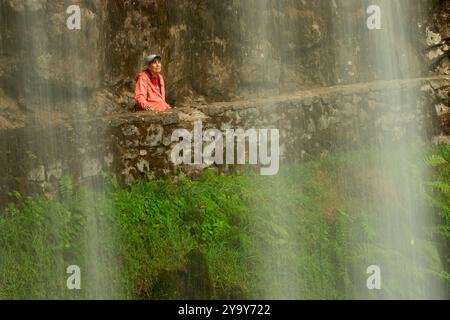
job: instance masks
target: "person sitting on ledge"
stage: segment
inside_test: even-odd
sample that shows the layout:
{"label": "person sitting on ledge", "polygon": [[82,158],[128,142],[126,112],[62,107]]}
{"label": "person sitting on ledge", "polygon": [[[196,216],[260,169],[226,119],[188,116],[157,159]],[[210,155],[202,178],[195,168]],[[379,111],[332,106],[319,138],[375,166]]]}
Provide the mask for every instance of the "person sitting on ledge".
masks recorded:
{"label": "person sitting on ledge", "polygon": [[162,63],[161,65],[161,56],[156,54],[148,55],[145,60],[148,68],[137,75],[136,80],[135,98],[137,110],[166,111],[172,108],[170,105],[166,103],[165,96],[165,85],[163,77],[161,74]]}

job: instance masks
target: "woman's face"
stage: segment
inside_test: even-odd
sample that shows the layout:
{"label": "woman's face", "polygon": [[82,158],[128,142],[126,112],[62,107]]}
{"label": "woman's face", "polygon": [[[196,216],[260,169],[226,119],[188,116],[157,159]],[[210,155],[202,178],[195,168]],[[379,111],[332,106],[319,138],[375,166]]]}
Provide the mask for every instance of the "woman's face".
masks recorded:
{"label": "woman's face", "polygon": [[161,73],[161,71],[162,65],[160,60],[159,59],[155,59],[149,66],[149,68],[150,72],[154,75]]}

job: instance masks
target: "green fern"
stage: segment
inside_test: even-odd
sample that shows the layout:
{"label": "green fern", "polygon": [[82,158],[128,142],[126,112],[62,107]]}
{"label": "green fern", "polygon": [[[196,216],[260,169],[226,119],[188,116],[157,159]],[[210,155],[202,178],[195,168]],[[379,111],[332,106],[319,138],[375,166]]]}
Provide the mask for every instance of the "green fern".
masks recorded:
{"label": "green fern", "polygon": [[73,198],[74,190],[74,186],[73,181],[71,177],[66,175],[67,176],[63,176],[59,182],[58,190],[60,196],[63,201],[69,201]]}
{"label": "green fern", "polygon": [[431,154],[433,155],[426,156],[425,159],[426,164],[432,167],[436,167],[448,164],[448,161],[441,155],[435,154]]}
{"label": "green fern", "polygon": [[450,196],[450,183],[444,182],[445,181],[441,181],[437,180],[439,181],[433,181],[426,184],[430,186],[435,190],[439,190],[438,191],[445,195]]}

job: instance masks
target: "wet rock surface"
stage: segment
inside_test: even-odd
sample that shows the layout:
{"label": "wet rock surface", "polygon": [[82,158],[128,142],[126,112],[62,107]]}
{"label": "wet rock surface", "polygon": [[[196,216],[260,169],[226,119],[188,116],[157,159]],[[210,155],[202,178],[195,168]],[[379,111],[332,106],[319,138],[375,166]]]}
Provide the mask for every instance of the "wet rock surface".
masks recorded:
{"label": "wet rock surface", "polygon": [[161,270],[159,277],[155,284],[149,297],[145,297],[145,290],[141,290],[141,294],[142,298],[149,298],[161,300],[169,300],[173,299],[178,300],[205,300],[212,299],[213,295],[213,288],[208,269],[208,265],[205,256],[200,252],[193,250],[186,257],[186,263],[184,267],[176,270]]}
{"label": "wet rock surface", "polygon": [[[2,148],[4,152],[0,154],[0,164],[6,171],[0,178],[0,189],[5,202],[9,191],[16,190],[24,194],[32,192],[48,193],[55,189],[58,179],[67,174],[74,176],[77,181],[98,176],[103,171],[113,174],[125,185],[144,177],[156,177],[184,175],[196,176],[211,165],[174,165],[170,158],[171,152],[178,141],[172,142],[172,133],[178,129],[185,129],[192,133],[195,121],[201,120],[203,130],[214,129],[221,131],[228,129],[279,129],[280,161],[291,161],[306,160],[326,152],[341,148],[354,148],[361,145],[382,143],[394,140],[405,139],[416,141],[423,137],[432,137],[446,134],[445,127],[435,111],[448,102],[449,90],[447,76],[397,81],[382,81],[344,86],[337,86],[313,90],[299,91],[294,94],[248,100],[214,103],[176,109],[166,113],[144,112],[111,115],[83,121],[59,120],[45,126],[39,125],[2,130]],[[395,104],[386,103],[386,96],[393,93],[403,98]],[[235,170],[240,165],[218,165],[221,171]],[[411,96],[418,97],[410,101]]]}
{"label": "wet rock surface", "polygon": [[[370,33],[365,25],[368,2],[340,0],[301,1],[287,0],[222,1],[210,0],[72,1],[69,5],[78,5],[81,10],[81,30],[69,30],[66,25],[68,3],[64,1],[37,0],[31,1],[8,0],[0,3],[0,122],[2,153],[0,164],[5,169],[0,179],[0,188],[6,200],[9,190],[48,192],[62,175],[70,173],[82,180],[96,175],[102,170],[114,173],[123,183],[130,183],[150,173],[164,175],[178,172],[169,160],[172,131],[182,128],[192,130],[194,120],[202,120],[206,128],[280,128],[281,159],[305,159],[340,146],[379,142],[385,134],[395,137],[407,137],[410,124],[414,124],[429,137],[437,136],[434,141],[447,141],[450,120],[448,79],[443,78],[434,80],[374,81],[383,78],[370,59],[371,41],[388,37],[383,31]],[[403,77],[412,78],[428,75],[433,72],[448,74],[448,58],[444,56],[450,47],[443,40],[449,37],[450,5],[448,1],[418,0],[408,6],[411,28],[416,36],[406,39],[407,65],[400,56],[397,62]],[[151,52],[162,53],[169,102],[177,104],[179,108],[164,114],[130,112],[133,105],[134,75],[143,68],[142,57]],[[403,101],[393,106],[386,105],[382,92],[393,89],[420,92],[417,101]],[[186,166],[187,174],[197,174],[206,166]],[[394,46],[398,36],[391,32]],[[429,68],[439,57],[439,63]],[[430,46],[436,46],[431,50],[423,51]],[[413,110],[406,107],[412,102]],[[336,31],[349,30],[348,34]]]}
{"label": "wet rock surface", "polygon": [[[73,1],[69,4],[80,6],[81,30],[69,30],[67,25],[69,3],[61,0],[11,1],[2,1],[0,9],[1,19],[0,83],[5,95],[15,100],[23,112],[38,113],[42,110],[67,113],[69,117],[77,118],[87,114],[95,116],[129,111],[133,104],[134,77],[143,67],[143,57],[150,52],[159,52],[164,58],[164,73],[166,77],[168,102],[189,105],[195,103],[242,99],[257,96],[271,96],[316,87],[370,81],[383,78],[370,59],[373,41],[389,36],[382,31],[370,32],[365,25],[369,2],[338,0],[303,1],[285,0],[281,1],[269,0],[232,1],[204,0],[197,1],[175,0]],[[448,3],[431,0],[408,2],[408,26],[416,30],[417,38],[407,39],[405,54],[412,59],[401,58],[397,61],[404,77],[418,77],[427,73],[426,59],[420,59],[431,31],[445,38],[448,32]],[[396,33],[392,33],[394,38],[387,40],[397,43]],[[413,60],[414,66],[405,63]],[[348,30],[346,34],[337,31]]]}

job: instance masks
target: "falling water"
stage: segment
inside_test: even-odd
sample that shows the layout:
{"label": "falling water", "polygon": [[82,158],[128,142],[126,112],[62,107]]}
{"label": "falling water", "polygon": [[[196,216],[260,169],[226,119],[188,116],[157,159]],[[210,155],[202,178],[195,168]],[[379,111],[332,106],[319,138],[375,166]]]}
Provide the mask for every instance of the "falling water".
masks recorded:
{"label": "falling water", "polygon": [[[363,175],[368,172],[377,172],[371,183],[370,194],[358,194],[355,198],[363,198],[360,211],[368,214],[368,223],[358,229],[366,228],[378,236],[365,244],[353,242],[353,250],[362,250],[364,254],[352,268],[353,280],[356,288],[351,296],[355,298],[409,299],[428,298],[442,299],[446,297],[445,289],[432,274],[433,254],[427,252],[427,231],[433,223],[433,214],[425,202],[423,186],[430,178],[427,172],[423,148],[427,143],[425,131],[419,122],[405,129],[403,121],[412,115],[422,112],[417,110],[418,95],[394,86],[374,97],[379,103],[388,106],[382,110],[381,120],[368,135],[381,138],[370,146],[376,151],[359,157],[362,167],[352,169],[350,176]],[[334,42],[330,44],[334,59],[336,82],[344,84],[382,80],[413,79],[421,75],[421,67],[414,42],[415,36],[411,23],[416,23],[416,17],[410,15],[410,3],[406,1],[337,1],[329,1],[329,10]],[[257,217],[269,225],[273,225],[275,235],[266,234],[267,242],[258,248],[264,253],[264,259],[258,263],[258,272],[263,280],[259,287],[263,298],[274,299],[300,299],[314,296],[314,290],[325,292],[330,278],[321,272],[329,272],[329,265],[311,265],[315,256],[327,255],[319,245],[312,253],[307,243],[301,243],[293,226],[300,223],[299,217],[288,216],[289,206],[293,206],[285,196],[290,188],[301,188],[294,181],[279,181],[272,184],[270,198],[273,202],[270,217]],[[243,8],[243,16],[248,22],[251,16],[251,27],[258,30],[258,34],[250,33],[255,51],[260,50],[268,39],[267,31],[273,17],[267,12],[271,10],[271,1],[248,2]],[[366,9],[371,5],[378,5],[381,10],[382,27],[378,30],[368,30],[366,23]],[[365,283],[372,267],[379,268],[381,275],[381,290],[369,290]],[[352,183],[346,171],[336,178],[336,188]],[[319,271],[312,278],[300,265],[301,263]],[[318,226],[310,226],[320,233],[326,232],[318,219]],[[341,274],[335,273],[334,284],[344,281]],[[269,55],[260,52],[266,65],[270,65]],[[357,234],[360,230],[349,230]],[[344,145],[349,141],[341,141]]]}
{"label": "falling water", "polygon": [[[120,295],[116,281],[117,261],[113,253],[115,244],[114,231],[106,217],[112,214],[113,206],[109,203],[102,183],[95,182],[92,176],[99,173],[98,163],[94,159],[103,159],[104,155],[99,151],[95,154],[86,154],[86,146],[99,144],[101,140],[89,119],[90,97],[90,88],[84,87],[83,78],[86,73],[86,59],[92,59],[79,49],[85,45],[81,35],[84,30],[71,31],[66,27],[65,20],[67,16],[63,6],[59,15],[50,16],[38,1],[23,1],[22,5],[17,4],[18,10],[24,10],[21,14],[10,13],[9,18],[2,12],[2,24],[6,25],[6,30],[16,30],[19,51],[2,45],[2,52],[11,50],[18,62],[18,87],[21,103],[26,113],[26,123],[23,141],[33,141],[30,145],[19,146],[27,149],[47,151],[51,154],[75,152],[76,163],[72,167],[80,172],[69,172],[62,162],[50,163],[42,163],[47,169],[53,166],[64,192],[72,192],[73,188],[72,178],[81,172],[83,188],[72,201],[77,203],[77,208],[70,214],[83,216],[82,229],[73,226],[73,232],[79,231],[82,235],[75,235],[80,241],[77,245],[81,255],[75,255],[71,258],[62,253],[55,257],[50,248],[35,248],[37,254],[34,268],[38,275],[36,282],[28,284],[41,294],[32,298],[59,299],[101,299],[116,298]],[[58,247],[66,245],[62,228],[65,212],[51,212],[53,222],[48,231],[48,235],[42,234],[37,236],[45,238],[54,233]],[[65,272],[69,265],[79,266],[81,273],[81,291],[69,289],[65,284],[70,275]],[[75,150],[71,150],[61,133],[61,127],[68,128],[75,135]],[[89,70],[89,83],[100,83],[101,79],[100,70]],[[49,18],[61,20],[59,30],[48,29]],[[58,80],[67,86],[56,85],[53,76],[60,76]],[[55,43],[55,32],[61,32],[60,41]],[[57,290],[49,286],[50,281],[58,283]],[[8,83],[2,83],[2,88],[7,87]],[[48,263],[48,259],[54,261],[53,265]],[[45,174],[50,178],[50,170]]]}
{"label": "falling water", "polygon": [[[291,186],[274,181],[271,197],[273,201],[269,215],[265,216],[260,209],[256,209],[255,216],[263,225],[270,225],[276,228],[274,235],[264,234],[265,242],[259,244],[257,250],[263,252],[261,260],[257,263],[256,272],[262,278],[261,283],[257,284],[258,292],[254,295],[265,299],[297,299],[301,297],[301,288],[298,284],[298,280],[303,278],[298,266],[298,262],[303,251],[295,233],[288,230],[291,223],[286,206],[290,205],[285,198],[285,190]],[[273,13],[280,9],[280,4],[270,0],[251,0],[241,2],[241,22],[245,25],[244,32],[240,35],[246,49],[242,54],[242,84],[246,82],[245,74],[255,72],[265,85],[257,94],[261,96],[275,95],[279,93],[269,86],[280,79],[281,71],[278,54],[273,51],[274,32],[271,28],[279,28],[279,16]],[[245,97],[250,98],[253,93],[242,92]],[[259,189],[258,182],[254,180],[254,188]],[[255,65],[259,66],[256,70],[252,69]]]}
{"label": "falling water", "polygon": [[[404,142],[406,137],[402,137],[398,142],[383,145],[380,164],[387,179],[396,178],[393,187],[404,206],[401,208],[395,207],[391,202],[379,203],[383,209],[382,216],[385,225],[380,227],[385,240],[384,246],[390,250],[397,250],[403,257],[396,261],[391,257],[386,257],[380,263],[386,270],[389,278],[394,284],[391,291],[386,291],[385,298],[423,298],[427,297],[444,298],[444,292],[439,292],[439,288],[434,286],[430,276],[424,273],[429,267],[425,257],[421,252],[425,244],[419,242],[424,235],[424,228],[431,225],[432,214],[425,204],[420,191],[420,186],[414,185],[411,171],[406,167],[405,158],[414,163],[421,175],[421,181],[427,181],[427,175],[424,166],[424,155],[411,148]],[[384,2],[384,10],[389,13],[386,28],[390,28],[389,37],[377,46],[383,45],[390,51],[386,52],[376,52],[376,66],[391,78],[399,78],[404,77],[400,69],[401,64],[400,59],[413,66],[410,55],[406,53],[408,49],[401,41],[409,36],[411,28],[406,24],[407,2]],[[400,91],[393,91],[384,98],[386,103],[394,110],[403,103],[413,112],[418,97],[410,93],[406,96]],[[422,133],[416,128],[417,142],[423,141]],[[400,41],[395,43],[393,37],[394,32],[400,36]],[[383,180],[379,186],[381,193],[386,190]],[[391,113],[391,117],[398,118],[399,114]],[[393,45],[397,45],[394,50]]]}
{"label": "falling water", "polygon": [[[424,240],[427,228],[432,224],[432,215],[425,202],[422,183],[429,180],[424,160],[425,156],[419,147],[426,145],[426,137],[419,123],[404,130],[386,130],[382,124],[369,134],[374,137],[382,133],[382,137],[374,146],[377,154],[362,160],[365,164],[365,170],[375,170],[380,173],[373,182],[372,194],[366,197],[366,207],[361,209],[370,213],[368,227],[373,229],[379,236],[376,242],[366,249],[367,254],[366,258],[367,266],[374,265],[380,268],[382,290],[377,293],[377,298],[392,299],[445,298],[442,286],[436,285],[431,276],[431,258],[424,253],[427,244]],[[415,17],[410,16],[410,3],[406,1],[388,1],[361,1],[361,10],[365,10],[371,5],[377,5],[381,10],[381,29],[366,30],[367,37],[359,45],[363,49],[367,68],[372,69],[377,79],[405,79],[415,77],[420,71],[413,44]],[[379,94],[377,100],[388,107],[383,109],[382,119],[387,123],[396,124],[400,127],[403,119],[416,113],[418,96],[410,90],[392,89]],[[336,14],[348,15],[345,25],[335,26],[336,37],[343,41],[354,38],[356,34],[361,34],[361,28],[366,28],[365,21],[356,21],[355,16],[351,16],[342,9],[342,2],[337,2]],[[338,79],[348,79],[351,71],[361,74],[364,70],[347,70],[353,57],[348,56],[347,52],[338,51],[336,55],[339,68]],[[362,298],[369,294],[365,288],[355,294]]]}
{"label": "falling water", "polygon": [[[1,28],[18,30],[17,48],[6,48],[2,37],[1,55],[17,55],[20,105],[26,111],[25,140],[36,141],[30,148],[54,153],[67,151],[76,152],[77,172],[63,172],[70,176],[81,173],[86,190],[78,194],[78,210],[85,217],[82,240],[81,257],[67,257],[62,254],[51,259],[56,262],[46,271],[45,253],[36,248],[36,270],[43,279],[33,285],[41,287],[42,296],[33,298],[79,298],[102,299],[121,297],[121,292],[117,280],[117,258],[114,254],[117,235],[105,217],[112,213],[113,205],[106,195],[105,187],[91,178],[99,173],[97,160],[106,157],[99,147],[96,154],[86,152],[85,145],[99,145],[102,141],[90,119],[91,96],[93,90],[101,87],[101,67],[86,70],[85,60],[92,58],[80,49],[88,37],[80,37],[84,30],[68,32],[64,25],[65,15],[53,15],[51,19],[61,19],[63,38],[56,46],[46,22],[49,17],[37,1],[22,1],[25,14],[5,16],[1,11]],[[427,142],[420,125],[409,126],[407,130],[384,130],[383,124],[378,124],[370,136],[383,137],[371,145],[377,151],[369,156],[361,156],[362,168],[354,168],[350,175],[356,176],[365,172],[377,172],[371,181],[371,191],[354,197],[364,197],[360,210],[369,214],[368,226],[359,226],[372,230],[376,235],[374,243],[353,243],[351,249],[363,249],[364,254],[353,267],[354,274],[365,275],[369,266],[378,266],[381,272],[381,291],[368,291],[365,280],[357,277],[351,280],[359,283],[352,297],[359,298],[445,298],[445,289],[433,280],[425,235],[432,216],[424,200],[422,186],[416,182],[429,180],[420,146]],[[322,13],[322,18],[332,20],[330,30],[334,38],[328,49],[333,51],[335,82],[345,84],[382,80],[409,79],[420,75],[420,64],[412,46],[414,35],[410,23],[414,21],[406,0],[377,0],[369,1],[329,0],[329,11]],[[254,245],[263,253],[255,264],[259,278],[257,297],[272,299],[299,299],[307,297],[322,297],[334,283],[328,283],[324,273],[332,267],[317,263],[326,252],[313,238],[310,243],[301,242],[298,233],[302,215],[293,217],[288,215],[292,206],[301,211],[303,203],[292,202],[285,196],[291,188],[298,187],[297,181],[270,179],[272,203],[267,216],[259,215],[262,211],[255,210],[255,217],[261,225],[270,225],[272,233],[260,235],[267,241]],[[275,21],[283,19],[279,11],[277,18],[273,13],[285,5],[304,4],[308,1],[241,0],[238,6],[241,11],[237,13],[245,26],[239,40],[245,43],[236,62],[242,62],[241,87],[249,86],[251,92],[254,79],[246,79],[247,74],[254,73],[262,84],[263,90],[281,78],[280,55],[274,48],[275,36],[270,27],[280,27]],[[418,96],[407,90],[392,88],[376,97],[379,103],[388,106],[380,111],[382,121],[402,127],[402,118],[416,113]],[[71,264],[81,266],[83,294],[77,295],[67,290],[65,281],[67,277],[65,263],[70,260]],[[366,8],[375,4],[381,7],[382,29],[368,31],[366,24]],[[76,140],[74,150],[66,150],[65,142],[59,135],[62,122],[75,132]],[[60,278],[58,291],[48,293],[46,280],[56,275]],[[56,216],[50,231],[61,241],[62,235],[58,233],[61,223]],[[346,171],[334,179],[342,186],[351,183]],[[317,216],[317,225],[308,226],[318,234],[325,233],[325,227]],[[89,85],[85,84],[80,73],[87,72]],[[62,164],[56,164],[54,172],[62,172]],[[67,56],[64,64],[58,57],[62,52]],[[271,87],[264,95],[278,94]],[[176,41],[174,52],[182,51]],[[70,89],[55,83],[69,83]],[[335,274],[335,282],[339,283],[341,275]],[[357,16],[350,8],[360,8]],[[359,49],[351,53],[348,49],[354,46]],[[1,83],[1,89],[9,87],[7,83]],[[241,97],[249,98],[244,90]],[[47,168],[55,164],[43,163]],[[314,269],[314,276],[306,274]]]}

